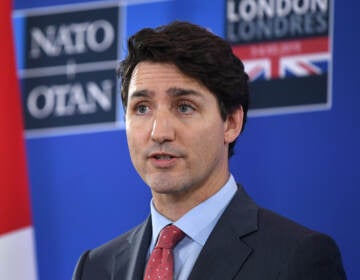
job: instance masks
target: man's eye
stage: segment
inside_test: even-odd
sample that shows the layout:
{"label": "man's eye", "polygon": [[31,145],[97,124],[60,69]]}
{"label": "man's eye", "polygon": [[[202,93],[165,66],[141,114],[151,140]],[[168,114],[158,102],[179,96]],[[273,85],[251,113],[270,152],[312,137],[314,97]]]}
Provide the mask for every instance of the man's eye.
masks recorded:
{"label": "man's eye", "polygon": [[194,109],[191,105],[187,104],[183,103],[185,104],[180,104],[178,107],[179,112],[182,113],[188,114],[193,112],[194,110]]}
{"label": "man's eye", "polygon": [[139,114],[145,114],[149,111],[149,107],[145,105],[138,105],[136,108],[136,113]]}

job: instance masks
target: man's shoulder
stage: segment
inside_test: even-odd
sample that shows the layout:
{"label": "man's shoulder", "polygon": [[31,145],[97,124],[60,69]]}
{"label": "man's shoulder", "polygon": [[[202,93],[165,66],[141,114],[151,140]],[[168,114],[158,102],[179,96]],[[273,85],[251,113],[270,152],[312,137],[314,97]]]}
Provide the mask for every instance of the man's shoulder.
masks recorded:
{"label": "man's shoulder", "polygon": [[134,249],[140,244],[142,244],[143,237],[149,235],[148,230],[149,220],[148,218],[145,222],[96,248],[87,251],[81,256],[75,269],[73,279],[107,279],[115,270],[119,273],[126,273],[130,256],[134,253]]}
{"label": "man's shoulder", "polygon": [[89,252],[89,257],[90,259],[99,258],[103,259],[106,258],[111,258],[116,255],[120,254],[124,251],[128,249],[134,237],[141,229],[143,225],[144,224],[140,224],[126,232],[97,247],[93,249]]}
{"label": "man's shoulder", "polygon": [[[340,251],[334,239],[326,234],[307,227],[283,216],[263,208],[259,208],[258,216],[259,226],[257,235],[251,241],[251,237],[247,241],[253,244],[255,248],[261,248],[261,253],[271,252],[273,263],[279,262],[279,266],[283,266],[284,268],[282,273],[285,279],[347,279],[343,268]],[[319,267],[320,262],[324,265]]]}
{"label": "man's shoulder", "polygon": [[330,254],[338,254],[338,248],[336,243],[331,237],[326,234],[310,228],[293,220],[267,209],[259,207],[258,214],[258,230],[254,235],[250,235],[245,239],[256,248],[261,248],[263,252],[272,251],[274,258],[277,254],[279,258],[293,256],[296,254],[307,252],[307,254],[317,254],[316,251],[322,249],[322,254],[327,252]]}
{"label": "man's shoulder", "polygon": [[[237,197],[230,206],[234,211],[230,211],[231,215],[226,218],[227,221],[232,220],[236,216],[235,212],[239,214],[238,227],[243,227],[241,223],[247,223],[251,222],[252,226],[241,238],[253,249],[266,254],[270,250],[276,259],[276,254],[281,258],[294,254],[296,250],[301,250],[307,248],[319,249],[319,247],[326,248],[336,253],[338,248],[334,240],[326,234],[320,232],[273,211],[262,207],[255,203],[247,194],[243,188],[239,185],[239,191]],[[250,216],[251,214],[251,218],[244,218]]]}
{"label": "man's shoulder", "polygon": [[306,235],[318,233],[314,230],[300,223],[273,211],[265,208],[259,207],[258,214],[258,221],[259,231],[263,231],[267,234],[279,235],[279,237],[285,237],[285,235],[289,235],[294,238],[298,238]]}
{"label": "man's shoulder", "polygon": [[267,246],[276,246],[278,249],[291,247],[292,248],[297,247],[301,243],[309,239],[320,239],[325,240],[331,243],[333,242],[331,237],[326,234],[311,228],[299,222],[268,209],[260,207],[258,207],[258,227],[254,238],[264,246],[267,244]]}
{"label": "man's shoulder", "polygon": [[266,208],[260,206],[248,195],[243,187],[239,185],[238,192],[233,201],[229,206],[231,209],[230,219],[233,219],[234,213],[238,213],[243,220],[247,218],[247,223],[252,223],[254,230],[250,232],[256,233],[255,235],[265,239],[275,240],[276,239],[282,240],[285,242],[296,242],[296,240],[301,239],[307,236],[322,234],[292,219]]}
{"label": "man's shoulder", "polygon": [[[241,272],[241,276],[245,279],[332,279],[346,279],[342,264],[341,257],[337,244],[331,237],[301,224],[289,218],[262,207],[257,204],[249,197],[240,185],[238,191],[234,198],[227,208],[215,229],[216,233],[212,244],[218,244],[223,237],[223,233],[226,232],[228,238],[235,234],[240,235],[238,240],[249,255],[246,261]],[[229,249],[229,254],[236,254],[232,245]],[[262,266],[262,270],[258,270],[260,263]],[[320,268],[318,264],[322,264]]]}

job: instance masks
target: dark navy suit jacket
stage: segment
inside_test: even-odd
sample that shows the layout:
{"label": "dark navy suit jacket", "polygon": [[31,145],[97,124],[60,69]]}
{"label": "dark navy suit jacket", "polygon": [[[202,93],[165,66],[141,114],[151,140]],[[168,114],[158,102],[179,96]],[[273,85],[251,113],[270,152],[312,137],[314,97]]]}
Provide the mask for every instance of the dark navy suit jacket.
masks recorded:
{"label": "dark navy suit jacket", "polygon": [[[211,233],[196,262],[188,279],[225,280],[233,279],[244,280],[339,280],[346,279],[339,250],[333,239],[323,234],[313,231],[268,210],[258,207],[240,185],[238,190]],[[147,253],[151,237],[151,218],[149,217],[144,223],[102,246],[84,253],[79,260],[74,272],[73,280],[142,280]]]}

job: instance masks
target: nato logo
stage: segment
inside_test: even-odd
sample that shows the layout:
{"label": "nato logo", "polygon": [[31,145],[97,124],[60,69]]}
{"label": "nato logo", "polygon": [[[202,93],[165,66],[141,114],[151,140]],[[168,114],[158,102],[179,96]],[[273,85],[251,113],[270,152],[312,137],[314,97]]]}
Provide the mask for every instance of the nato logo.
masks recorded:
{"label": "nato logo", "polygon": [[86,127],[93,129],[118,125],[117,82],[115,71],[119,55],[119,47],[122,29],[120,23],[121,7],[115,4],[90,5],[79,4],[56,7],[17,11],[14,17],[17,46],[18,66],[21,85],[25,127],[27,133],[35,132],[44,135],[58,131],[73,133]]}

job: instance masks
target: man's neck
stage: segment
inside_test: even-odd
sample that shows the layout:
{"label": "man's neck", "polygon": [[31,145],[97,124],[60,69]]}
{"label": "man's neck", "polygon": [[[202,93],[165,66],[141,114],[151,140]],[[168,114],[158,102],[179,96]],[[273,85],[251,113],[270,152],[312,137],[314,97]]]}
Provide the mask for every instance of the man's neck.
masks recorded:
{"label": "man's neck", "polygon": [[157,193],[153,192],[153,201],[154,205],[158,212],[167,218],[172,221],[176,221],[184,215],[189,211],[213,195],[221,189],[226,183],[229,178],[230,174],[229,173],[215,182],[209,183],[196,188],[196,187],[189,188],[183,191],[174,193]]}

